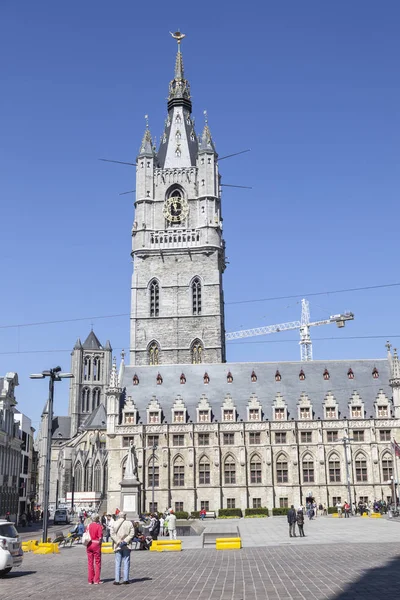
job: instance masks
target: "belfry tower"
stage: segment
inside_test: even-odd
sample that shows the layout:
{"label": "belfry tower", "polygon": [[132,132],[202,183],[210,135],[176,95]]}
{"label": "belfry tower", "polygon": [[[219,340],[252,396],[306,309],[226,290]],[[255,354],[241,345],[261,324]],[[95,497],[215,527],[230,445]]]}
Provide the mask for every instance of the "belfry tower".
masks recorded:
{"label": "belfry tower", "polygon": [[217,363],[225,361],[225,339],[222,276],[225,266],[225,246],[222,234],[220,183],[217,154],[206,118],[202,136],[197,136],[194,127],[189,82],[185,79],[181,47],[184,34],[177,32],[173,35],[178,44],[174,78],[169,85],[168,113],[158,151],[154,146],[147,121],[137,161],[135,216],[132,232],[133,277],[132,282],[130,364],[146,365],[190,363]]}

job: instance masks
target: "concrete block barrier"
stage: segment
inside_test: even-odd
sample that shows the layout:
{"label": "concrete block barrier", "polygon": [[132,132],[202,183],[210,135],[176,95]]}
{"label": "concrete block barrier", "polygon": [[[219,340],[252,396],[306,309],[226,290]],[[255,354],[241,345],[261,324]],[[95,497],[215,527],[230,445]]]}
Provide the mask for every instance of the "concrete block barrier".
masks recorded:
{"label": "concrete block barrier", "polygon": [[215,540],[216,544],[216,550],[220,550],[241,549],[241,538],[239,537],[233,537],[231,538],[218,538]]}
{"label": "concrete block barrier", "polygon": [[167,552],[182,551],[182,540],[172,540],[168,539],[166,540],[157,540],[153,541],[149,551],[158,552]]}
{"label": "concrete block barrier", "polygon": [[33,552],[35,554],[56,554],[60,553],[58,544],[50,543],[40,543],[34,547]]}

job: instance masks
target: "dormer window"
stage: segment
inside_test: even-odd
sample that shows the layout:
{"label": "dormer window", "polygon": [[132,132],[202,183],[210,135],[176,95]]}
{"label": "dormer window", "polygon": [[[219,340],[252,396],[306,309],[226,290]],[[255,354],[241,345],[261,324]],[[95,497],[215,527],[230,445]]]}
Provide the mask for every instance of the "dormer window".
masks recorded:
{"label": "dormer window", "polygon": [[352,418],[360,418],[363,416],[362,413],[362,407],[360,406],[352,406],[351,410],[351,414]]}
{"label": "dormer window", "polygon": [[180,377],[180,384],[185,384],[186,382],[186,378],[184,374],[182,373]]}
{"label": "dormer window", "polygon": [[199,409],[198,414],[199,412],[199,422],[210,422],[210,410],[203,410]]}
{"label": "dormer window", "polygon": [[234,421],[234,410],[232,409],[224,409],[223,412],[224,421]]}
{"label": "dormer window", "polygon": [[280,382],[281,380],[281,375],[278,369],[275,374],[275,380],[276,382]]}
{"label": "dormer window", "polygon": [[135,413],[124,412],[124,423],[127,424],[134,424],[135,422]]}
{"label": "dormer window", "polygon": [[387,417],[389,416],[389,409],[387,405],[378,405],[377,410],[378,418]]}
{"label": "dormer window", "polygon": [[375,366],[372,372],[372,376],[374,379],[378,379],[379,377],[379,373],[376,367]]}
{"label": "dormer window", "polygon": [[352,379],[350,380],[354,379],[354,374],[351,368],[350,367],[347,373],[348,379]]}
{"label": "dormer window", "polygon": [[156,380],[157,384],[157,385],[161,385],[163,383],[163,379],[160,373],[158,373],[157,376]]}
{"label": "dormer window", "polygon": [[153,424],[156,423],[160,423],[160,412],[158,411],[149,411],[149,423]]}
{"label": "dormer window", "polygon": [[306,377],[305,378],[305,374],[303,370],[301,369],[300,373],[299,374],[299,379],[300,381],[304,381]]}
{"label": "dormer window", "polygon": [[250,408],[249,411],[249,420],[252,421],[260,421],[260,409],[258,408]]}
{"label": "dormer window", "polygon": [[257,381],[257,377],[255,371],[253,370],[251,374],[251,382],[255,382]]}
{"label": "dormer window", "polygon": [[325,368],[323,375],[324,380],[328,380],[330,379],[330,375],[328,370],[326,369]]}
{"label": "dormer window", "polygon": [[233,381],[233,377],[230,371],[229,371],[227,375],[227,381],[228,383],[232,383]]}
{"label": "dormer window", "polygon": [[135,373],[133,377],[133,385],[135,385],[135,386],[139,384],[139,379],[136,373]]}
{"label": "dormer window", "polygon": [[311,411],[309,407],[300,407],[300,419],[303,420],[309,420],[311,417]]}
{"label": "dormer window", "polygon": [[285,420],[285,408],[275,408],[274,411],[274,416],[275,420]]}
{"label": "dormer window", "polygon": [[209,384],[210,379],[207,372],[204,375],[203,379],[204,383],[205,384]]}
{"label": "dormer window", "polygon": [[325,409],[325,413],[326,419],[336,419],[337,414],[336,411],[336,407],[326,407]]}
{"label": "dormer window", "polygon": [[183,411],[178,410],[174,410],[174,422],[177,423],[184,423],[185,421],[185,412]]}

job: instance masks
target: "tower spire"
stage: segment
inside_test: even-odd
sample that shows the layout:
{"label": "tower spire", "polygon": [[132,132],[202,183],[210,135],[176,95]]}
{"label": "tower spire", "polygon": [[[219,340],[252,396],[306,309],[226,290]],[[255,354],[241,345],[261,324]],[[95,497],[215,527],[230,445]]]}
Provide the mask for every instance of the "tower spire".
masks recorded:
{"label": "tower spire", "polygon": [[181,42],[186,36],[178,30],[174,33],[170,32],[171,36],[177,41],[178,47],[175,63],[175,74],[174,78],[170,83],[168,101],[168,109],[180,105],[186,107],[191,112],[192,109],[190,91],[190,85],[184,76],[184,70],[183,59],[181,49]]}
{"label": "tower spire", "polygon": [[146,126],[141,145],[140,147],[139,156],[153,156],[154,151],[153,148],[153,144],[151,135],[149,127],[148,116],[149,115],[145,115],[145,118]]}
{"label": "tower spire", "polygon": [[199,153],[203,151],[209,151],[216,152],[214,144],[208,124],[208,115],[206,110],[204,110],[205,122],[199,145]]}

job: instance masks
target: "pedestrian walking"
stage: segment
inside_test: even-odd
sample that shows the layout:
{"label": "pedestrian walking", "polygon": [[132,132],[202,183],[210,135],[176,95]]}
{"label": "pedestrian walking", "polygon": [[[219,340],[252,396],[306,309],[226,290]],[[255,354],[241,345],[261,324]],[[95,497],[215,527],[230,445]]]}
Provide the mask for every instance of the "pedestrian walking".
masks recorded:
{"label": "pedestrian walking", "polygon": [[344,507],[344,514],[345,518],[349,518],[350,514],[350,506],[348,502],[346,501],[345,500]]}
{"label": "pedestrian walking", "polygon": [[88,563],[88,582],[90,585],[104,583],[100,581],[101,563],[101,544],[103,535],[103,531],[100,522],[100,518],[97,514],[92,516],[92,522],[88,525],[87,530],[90,536],[90,541],[86,548]]}
{"label": "pedestrian walking", "polygon": [[299,531],[300,538],[301,537],[305,537],[304,530],[304,514],[302,509],[299,509],[296,516],[297,520],[297,524]]}
{"label": "pedestrian walking", "polygon": [[287,514],[287,518],[289,525],[289,533],[290,537],[296,537],[296,533],[295,532],[297,517],[296,512],[294,508],[294,505],[291,505],[291,507],[288,512]]}
{"label": "pedestrian walking", "polygon": [[[126,520],[126,513],[122,512],[119,512],[118,517],[111,531],[111,537],[115,554],[115,579],[113,583],[114,585],[125,584],[129,584],[130,559],[131,549],[131,542],[134,536],[134,528],[132,523]],[[122,582],[120,581],[121,577],[121,564],[123,569]]]}
{"label": "pedestrian walking", "polygon": [[342,518],[342,504],[339,500],[336,504],[337,511],[339,519],[340,518]]}
{"label": "pedestrian walking", "polygon": [[167,517],[169,538],[172,539],[176,540],[176,517],[174,513],[171,508],[169,516]]}

